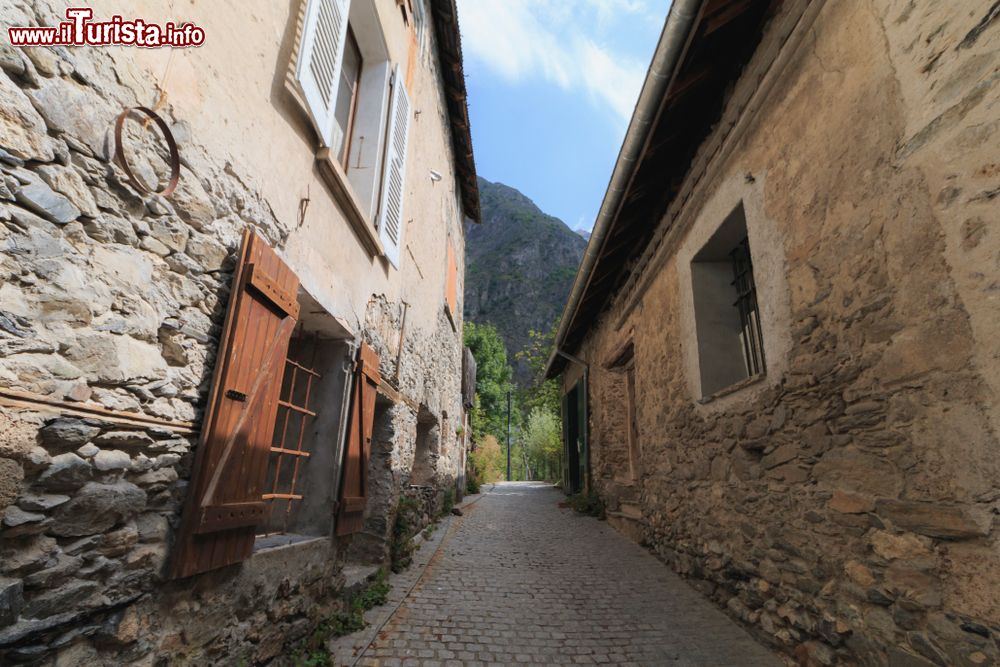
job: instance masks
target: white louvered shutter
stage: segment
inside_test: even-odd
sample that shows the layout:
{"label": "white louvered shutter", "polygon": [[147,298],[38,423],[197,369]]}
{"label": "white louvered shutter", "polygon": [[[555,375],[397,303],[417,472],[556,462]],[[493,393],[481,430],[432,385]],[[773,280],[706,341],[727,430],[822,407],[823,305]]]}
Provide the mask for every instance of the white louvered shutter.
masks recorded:
{"label": "white louvered shutter", "polygon": [[324,146],[330,146],[334,123],[335,105],[348,25],[349,0],[308,0],[303,27],[303,31],[296,69],[296,78],[302,90],[313,123]]}
{"label": "white louvered shutter", "polygon": [[404,227],[403,215],[405,187],[405,168],[410,117],[410,103],[404,85],[398,64],[394,70],[392,96],[390,102],[387,133],[386,138],[387,143],[383,173],[378,225],[380,238],[386,257],[395,268],[399,267]]}

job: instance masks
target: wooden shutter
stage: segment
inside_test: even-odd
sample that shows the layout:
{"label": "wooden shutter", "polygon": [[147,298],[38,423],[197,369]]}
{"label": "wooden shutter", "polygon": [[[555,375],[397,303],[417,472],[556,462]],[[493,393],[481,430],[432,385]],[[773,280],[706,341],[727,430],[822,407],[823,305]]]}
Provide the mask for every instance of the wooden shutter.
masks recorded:
{"label": "wooden shutter", "polygon": [[248,229],[244,232],[239,260],[234,274],[231,293],[199,445],[171,565],[172,577],[185,577],[245,560],[252,552],[256,526],[264,521],[266,508],[262,496],[289,340],[298,316],[297,293],[299,282],[294,273],[257,234]]}
{"label": "wooden shutter", "polygon": [[305,99],[311,119],[324,146],[331,146],[336,97],[347,34],[349,9],[349,0],[308,0],[303,21],[302,34],[296,65],[296,79]]}
{"label": "wooden shutter", "polygon": [[374,412],[377,389],[381,380],[378,354],[363,342],[359,350],[353,385],[347,438],[341,476],[340,497],[335,535],[342,536],[358,532],[363,528],[363,516],[367,501],[368,489],[368,469],[372,436]]}
{"label": "wooden shutter", "polygon": [[400,72],[398,64],[394,69],[386,139],[386,157],[383,169],[382,186],[378,225],[381,243],[386,257],[394,267],[399,268],[403,231],[403,210],[405,190],[405,172],[410,114],[410,102]]}

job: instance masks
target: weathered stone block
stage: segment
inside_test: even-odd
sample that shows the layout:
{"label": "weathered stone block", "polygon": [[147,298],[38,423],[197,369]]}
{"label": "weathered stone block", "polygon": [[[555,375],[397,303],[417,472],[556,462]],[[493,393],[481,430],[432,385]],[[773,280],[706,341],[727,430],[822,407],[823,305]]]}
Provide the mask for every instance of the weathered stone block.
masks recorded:
{"label": "weathered stone block", "polygon": [[36,446],[36,440],[37,424],[21,418],[15,413],[8,413],[0,408],[0,457],[10,458],[23,461]]}
{"label": "weathered stone block", "polygon": [[100,428],[88,423],[81,419],[68,417],[61,417],[47,423],[39,432],[42,443],[46,447],[62,451],[70,449],[75,449],[86,444],[100,432]]}
{"label": "weathered stone block", "polygon": [[100,584],[92,581],[75,580],[53,590],[47,591],[31,598],[24,607],[22,615],[28,618],[43,619],[65,611],[84,601],[100,589]]}
{"label": "weathered stone block", "polygon": [[15,505],[11,505],[4,510],[3,522],[4,528],[16,528],[26,524],[42,522],[47,517],[43,514],[27,512]]}
{"label": "weathered stone block", "polygon": [[89,459],[93,458],[98,453],[101,451],[99,447],[92,443],[89,442],[75,451],[80,456],[84,458]]}
{"label": "weathered stone block", "polygon": [[4,578],[0,577],[0,628],[9,625],[16,621],[21,611],[23,604],[23,585],[21,579]]}
{"label": "weathered stone block", "polygon": [[992,522],[992,516],[984,509],[967,505],[948,505],[930,502],[891,500],[879,500],[876,505],[878,515],[892,522],[897,527],[923,535],[944,539],[961,539],[988,535]]}
{"label": "weathered stone block", "polygon": [[205,234],[193,233],[188,240],[186,248],[186,253],[207,271],[216,271],[220,269],[228,256],[228,252],[224,246],[213,238]]}
{"label": "weathered stone block", "polygon": [[190,231],[188,227],[179,219],[167,217],[161,217],[153,220],[150,225],[150,233],[152,237],[156,239],[171,250],[175,252],[184,252]]}
{"label": "weathered stone block", "polygon": [[0,145],[19,159],[49,162],[54,158],[53,146],[42,117],[33,107],[30,100],[13,82],[5,73],[0,73]]}
{"label": "weathered stone block", "polygon": [[111,383],[121,383],[134,380],[152,380],[166,376],[166,363],[156,346],[130,337],[96,333],[82,336],[67,350],[66,357],[84,371],[88,372],[101,381]]}
{"label": "weathered stone block", "polygon": [[902,490],[903,482],[902,475],[894,464],[877,456],[860,450],[854,447],[843,447],[828,451],[813,468],[813,474],[821,487],[877,496],[888,497],[896,496]]}
{"label": "weathered stone block", "polygon": [[77,140],[95,156],[107,158],[109,140],[113,122],[116,115],[115,109],[86,87],[66,79],[52,79],[44,82],[41,88],[29,90],[28,94],[35,107],[44,119],[49,128],[64,133]]}
{"label": "weathered stone block", "polygon": [[55,522],[49,530],[51,534],[59,536],[86,536],[104,532],[118,523],[142,511],[146,504],[146,493],[132,483],[122,481],[111,484],[91,482],[85,485],[70,502],[58,509],[54,516]]}
{"label": "weathered stone block", "polygon": [[828,507],[837,512],[848,514],[856,514],[869,512],[874,510],[875,505],[874,500],[858,494],[837,490],[833,493],[828,503]]}
{"label": "weathered stone block", "polygon": [[55,539],[47,536],[32,536],[24,538],[0,541],[0,571],[12,575],[20,577],[48,566],[53,557],[59,550]]}
{"label": "weathered stone block", "polygon": [[875,530],[869,538],[874,552],[887,560],[922,558],[930,555],[930,540],[911,534],[895,534],[880,530]]}
{"label": "weathered stone block", "polygon": [[0,511],[4,510],[7,506],[11,504],[18,495],[20,490],[20,486],[24,476],[24,472],[21,464],[14,460],[6,458],[0,458]]}
{"label": "weathered stone block", "polygon": [[769,454],[765,455],[761,460],[761,465],[767,469],[773,468],[796,458],[798,451],[797,446],[792,444],[786,444],[779,447]]}
{"label": "weathered stone block", "polygon": [[144,543],[165,542],[169,532],[169,520],[164,516],[157,513],[145,513],[136,518],[136,524],[138,531],[140,541]]}
{"label": "weathered stone block", "polygon": [[65,224],[76,220],[80,214],[80,210],[70,199],[56,192],[41,179],[32,172],[23,169],[24,174],[30,175],[29,182],[21,186],[14,194],[17,202],[48,220],[60,224]]}
{"label": "weathered stone block", "polygon": [[91,191],[75,168],[56,165],[42,165],[37,168],[37,172],[45,183],[54,190],[66,197],[82,214],[92,218],[100,214]]}
{"label": "weathered stone block", "polygon": [[57,557],[54,565],[26,576],[23,583],[30,588],[51,588],[59,584],[77,572],[84,562],[82,557],[62,554]]}
{"label": "weathered stone block", "polygon": [[48,490],[70,490],[78,488],[92,477],[92,468],[85,460],[73,453],[65,453],[52,458],[48,468],[42,474],[39,479],[39,483]]}
{"label": "weathered stone block", "polygon": [[95,438],[95,443],[105,447],[147,447],[155,444],[153,438],[144,431],[128,431],[116,430],[106,432]]}
{"label": "weathered stone block", "polygon": [[131,458],[127,453],[120,450],[102,450],[94,457],[93,466],[101,471],[124,470],[128,469],[131,464]]}
{"label": "weathered stone block", "polygon": [[20,496],[17,501],[19,507],[25,510],[37,512],[46,512],[69,501],[69,496],[54,494],[32,493],[28,493]]}

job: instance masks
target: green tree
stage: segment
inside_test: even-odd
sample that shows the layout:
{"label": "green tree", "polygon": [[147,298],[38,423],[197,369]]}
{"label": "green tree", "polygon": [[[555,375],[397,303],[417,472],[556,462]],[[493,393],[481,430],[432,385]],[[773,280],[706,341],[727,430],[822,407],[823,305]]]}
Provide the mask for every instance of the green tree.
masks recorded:
{"label": "green tree", "polygon": [[491,483],[505,479],[505,455],[495,437],[491,435],[487,435],[479,442],[470,454],[470,461],[477,479],[481,483]]}
{"label": "green tree", "polygon": [[537,407],[530,412],[522,441],[528,467],[533,478],[539,479],[554,480],[561,474],[560,458],[561,452],[561,424],[559,418],[551,412],[541,407]]}
{"label": "green tree", "polygon": [[521,405],[529,415],[537,408],[558,416],[560,412],[560,393],[556,380],[543,380],[544,371],[553,347],[558,327],[558,321],[546,332],[529,330],[529,343],[521,351],[516,354],[516,359],[526,361],[532,372],[533,378],[533,384],[522,389]]}
{"label": "green tree", "polygon": [[[476,402],[471,413],[473,439],[478,441],[488,434],[494,436],[499,443],[506,443],[507,415],[507,395],[514,392],[514,386],[512,382],[513,371],[509,363],[506,348],[495,327],[489,324],[476,324],[467,320],[464,330],[464,343],[470,349],[476,361],[477,370],[476,387]],[[515,404],[512,410],[512,428],[520,423],[520,412]]]}

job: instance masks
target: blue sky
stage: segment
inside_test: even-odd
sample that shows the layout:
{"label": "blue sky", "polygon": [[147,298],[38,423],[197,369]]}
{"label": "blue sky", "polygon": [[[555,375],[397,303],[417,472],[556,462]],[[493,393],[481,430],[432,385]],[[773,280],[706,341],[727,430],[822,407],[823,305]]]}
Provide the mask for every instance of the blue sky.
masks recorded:
{"label": "blue sky", "polygon": [[649,62],[670,6],[670,0],[458,0],[475,156],[479,175],[515,187],[535,201],[541,209],[564,220],[571,228],[592,228]]}

